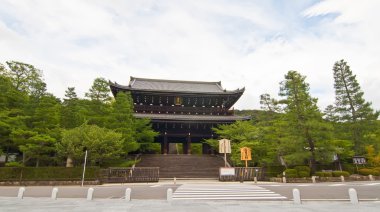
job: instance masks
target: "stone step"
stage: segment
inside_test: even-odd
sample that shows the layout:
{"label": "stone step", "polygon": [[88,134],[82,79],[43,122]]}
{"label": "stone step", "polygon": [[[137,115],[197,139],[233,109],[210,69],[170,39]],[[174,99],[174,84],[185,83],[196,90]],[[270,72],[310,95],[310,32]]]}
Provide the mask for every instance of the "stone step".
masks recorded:
{"label": "stone step", "polygon": [[222,158],[214,156],[208,155],[184,155],[171,154],[167,155],[142,155],[140,163],[137,164],[137,167],[160,167],[160,178],[171,178],[175,177],[180,178],[218,178],[219,172],[219,168],[224,166],[224,162]]}

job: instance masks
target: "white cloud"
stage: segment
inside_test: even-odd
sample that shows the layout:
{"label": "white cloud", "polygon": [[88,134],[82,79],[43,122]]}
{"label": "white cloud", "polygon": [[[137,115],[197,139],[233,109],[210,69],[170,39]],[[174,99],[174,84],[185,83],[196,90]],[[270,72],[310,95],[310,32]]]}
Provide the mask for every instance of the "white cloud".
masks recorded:
{"label": "white cloud", "polygon": [[306,75],[311,87],[312,95],[319,98],[320,107],[324,107],[334,101],[332,70],[333,63],[342,58],[348,61],[357,77],[366,95],[366,99],[373,102],[375,108],[380,109],[380,95],[377,91],[380,74],[377,70],[380,65],[379,57],[380,53],[380,26],[375,22],[379,19],[377,11],[380,5],[375,1],[343,1],[336,0],[316,2],[290,3],[282,10],[277,1],[206,1],[126,1],[121,0],[105,1],[74,0],[60,1],[3,1],[0,10],[0,49],[4,52],[0,56],[0,61],[17,60],[33,64],[44,71],[49,91],[62,98],[64,91],[68,86],[75,86],[79,94],[83,95],[91,85],[94,78],[101,76],[122,84],[127,84],[130,76],[157,78],[220,81],[228,90],[246,86],[246,91],[242,98],[234,107],[241,108],[259,108],[259,95],[266,92],[277,95],[280,81],[288,70],[297,70]]}

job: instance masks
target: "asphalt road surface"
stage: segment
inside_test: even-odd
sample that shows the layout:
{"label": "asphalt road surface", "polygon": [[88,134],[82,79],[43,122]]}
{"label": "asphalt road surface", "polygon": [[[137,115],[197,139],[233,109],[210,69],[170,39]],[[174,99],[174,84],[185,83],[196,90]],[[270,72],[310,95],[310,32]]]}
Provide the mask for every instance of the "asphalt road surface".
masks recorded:
{"label": "asphalt road surface", "polygon": [[[300,190],[302,200],[349,200],[348,191],[349,188],[356,188],[359,199],[363,201],[380,201],[380,181],[363,182],[327,183],[305,184],[296,184],[290,183],[286,184],[276,183],[266,183],[260,182],[256,184],[250,182],[238,183],[225,183],[212,181],[214,182],[187,182],[183,184],[179,182],[175,185],[171,183],[143,184],[126,184],[122,185],[118,184],[97,186],[93,186],[94,190],[94,199],[120,199],[124,198],[126,188],[131,188],[131,199],[141,200],[148,199],[165,200],[168,188],[172,188],[174,192],[174,197],[189,199],[211,199],[258,200],[270,200],[275,201],[292,200],[292,189],[296,188]],[[87,192],[89,186],[82,187],[76,186],[58,186],[58,198],[86,198]],[[27,186],[23,197],[50,197],[53,186]],[[17,197],[19,187],[3,186],[0,189],[0,197]]]}

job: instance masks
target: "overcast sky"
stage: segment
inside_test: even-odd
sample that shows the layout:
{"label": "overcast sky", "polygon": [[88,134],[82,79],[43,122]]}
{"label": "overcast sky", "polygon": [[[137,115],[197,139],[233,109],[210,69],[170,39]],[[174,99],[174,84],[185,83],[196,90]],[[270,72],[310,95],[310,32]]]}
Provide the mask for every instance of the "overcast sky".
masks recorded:
{"label": "overcast sky", "polygon": [[380,109],[380,70],[380,0],[329,0],[325,1],[305,0],[190,0],[155,1],[151,0],[109,0],[105,1],[89,0],[0,0],[0,64],[11,59],[32,64],[43,71],[45,80],[48,85],[48,91],[62,98],[67,87],[74,86],[82,98],[96,77],[102,77],[123,84],[128,84],[130,76],[149,78],[210,81],[222,81],[223,87],[229,90],[245,87],[246,91],[234,107],[240,109],[259,109],[259,95],[267,92],[274,97],[278,97],[279,85],[288,70],[296,70],[307,76],[306,80],[310,85],[312,96],[319,99],[318,103],[322,110],[334,101],[333,77],[332,68],[335,61],[345,59],[351,67],[365,94],[366,100],[372,102],[375,109]]}

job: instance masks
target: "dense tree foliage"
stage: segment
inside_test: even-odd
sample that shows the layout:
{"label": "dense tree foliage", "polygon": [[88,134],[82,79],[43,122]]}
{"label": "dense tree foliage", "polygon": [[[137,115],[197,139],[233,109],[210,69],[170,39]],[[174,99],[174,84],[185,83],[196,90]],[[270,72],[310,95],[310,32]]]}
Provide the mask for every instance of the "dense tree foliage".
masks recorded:
{"label": "dense tree foliage", "polygon": [[120,157],[123,151],[123,143],[122,134],[108,129],[99,127],[95,125],[89,125],[85,123],[80,126],[69,130],[64,130],[62,140],[57,146],[59,154],[67,158],[66,166],[69,167],[72,165],[69,163],[80,161],[84,158],[84,150],[88,150],[88,156],[90,162],[91,160],[93,164],[102,164],[105,160],[110,159],[114,159]]}
{"label": "dense tree foliage", "polygon": [[[149,120],[133,118],[133,106],[130,94],[121,93],[116,99],[112,100],[108,83],[104,78],[96,78],[86,95],[87,99],[79,98],[74,87],[67,87],[63,101],[46,91],[46,84],[42,76],[42,71],[29,64],[13,61],[9,61],[5,66],[0,63],[0,154],[5,154],[7,163],[9,154],[22,154],[19,160],[24,165],[51,165],[62,164],[62,161],[77,164],[78,158],[83,155],[82,147],[88,148],[94,163],[100,164],[107,160],[125,156],[132,151],[140,151],[141,144],[149,143],[142,150],[148,149],[157,133],[152,130]],[[68,137],[74,139],[68,142]]]}
{"label": "dense tree foliage", "polygon": [[[373,111],[370,104],[363,100],[363,93],[347,65],[344,61],[339,61],[334,66],[335,87],[337,96],[335,105],[329,105],[323,114],[317,106],[317,99],[312,97],[309,92],[309,85],[306,81],[306,77],[295,71],[289,71],[285,76],[285,80],[280,83],[280,100],[276,100],[266,93],[260,96],[261,109],[265,111],[236,111],[235,114],[247,116],[251,115],[251,121],[237,122],[235,124],[219,126],[213,130],[223,138],[229,138],[232,142],[232,150],[231,159],[234,165],[242,165],[239,149],[244,146],[252,148],[253,165],[263,166],[280,164],[286,167],[298,165],[309,165],[313,173],[317,165],[337,163],[342,170],[341,161],[352,162],[352,157],[354,153],[365,156],[369,159],[369,163],[373,165],[378,164],[380,153],[380,124],[377,118],[379,113]],[[217,150],[218,146],[217,139],[211,139],[206,141]],[[342,81],[346,84],[342,86]]]}
{"label": "dense tree foliage", "polygon": [[[119,158],[123,161],[129,152],[154,152],[159,148],[158,144],[153,144],[154,138],[158,133],[152,130],[150,119],[136,119],[133,115],[133,103],[130,93],[119,93],[113,100],[108,83],[104,78],[96,78],[83,99],[79,98],[74,87],[68,87],[62,100],[47,92],[45,83],[40,70],[31,65],[15,61],[9,61],[4,65],[0,64],[0,153],[8,160],[10,154],[19,154],[18,161],[27,166],[58,165],[66,164],[66,166],[78,165],[83,162],[84,149],[88,149],[90,162],[97,165],[106,164],[109,160]],[[322,114],[317,105],[317,99],[311,96],[306,77],[295,71],[289,71],[280,85],[279,99],[272,98],[268,93],[260,96],[261,110],[235,111],[236,115],[251,116],[251,121],[239,121],[230,125],[221,125],[214,128],[215,133],[220,138],[229,138],[232,142],[232,150],[231,159],[234,165],[244,165],[240,159],[240,148],[246,146],[252,149],[252,160],[248,165],[255,166],[281,165],[288,167],[299,165],[308,165],[314,173],[317,165],[343,161],[351,163],[353,154],[367,156],[369,164],[376,166],[380,165],[380,123],[378,119],[379,112],[372,109],[370,103],[364,100],[360,86],[350,68],[344,60],[334,63],[333,72],[336,98],[335,103],[328,106]],[[206,140],[215,149],[219,148],[217,139]]]}

